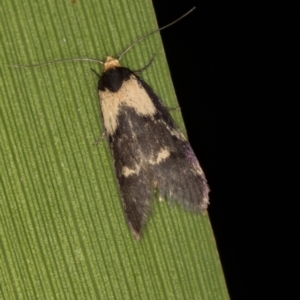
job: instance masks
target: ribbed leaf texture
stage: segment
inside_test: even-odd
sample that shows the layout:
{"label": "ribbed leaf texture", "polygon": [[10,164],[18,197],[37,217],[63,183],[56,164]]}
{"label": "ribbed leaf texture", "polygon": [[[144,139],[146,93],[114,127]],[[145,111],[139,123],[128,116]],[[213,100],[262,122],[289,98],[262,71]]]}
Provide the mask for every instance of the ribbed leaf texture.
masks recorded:
{"label": "ribbed leaf texture", "polygon": [[[89,68],[102,72],[102,64],[79,62],[64,63],[35,68],[10,68],[9,64],[31,64],[73,57],[92,57],[105,60],[106,55],[116,56],[134,40],[157,27],[154,10],[151,2],[146,0],[86,1],[33,1],[12,0],[0,2],[1,63],[0,68],[0,299],[207,299],[228,299],[228,294],[208,215],[193,214],[185,211],[180,207],[156,201],[141,240],[136,242],[126,222],[107,141],[93,145],[103,132],[97,88],[98,78]],[[135,70],[145,66],[156,52],[158,58],[142,76],[150,84],[168,107],[178,107],[159,33],[131,49],[122,59],[122,64]],[[172,111],[172,115],[184,131],[180,111]]]}

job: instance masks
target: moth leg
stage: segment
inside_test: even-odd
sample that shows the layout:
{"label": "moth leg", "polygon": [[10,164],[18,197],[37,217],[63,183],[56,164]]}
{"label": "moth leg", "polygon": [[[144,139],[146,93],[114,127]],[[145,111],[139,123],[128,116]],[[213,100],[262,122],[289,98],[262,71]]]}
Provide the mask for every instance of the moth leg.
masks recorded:
{"label": "moth leg", "polygon": [[155,53],[147,65],[142,68],[138,70],[132,72],[138,75],[142,75],[140,74],[149,67],[152,63],[156,57],[156,55]]}
{"label": "moth leg", "polygon": [[105,130],[104,130],[102,134],[94,143],[95,146],[99,144],[103,139],[107,137],[107,134]]}
{"label": "moth leg", "polygon": [[179,107],[171,108],[167,107],[168,110],[171,111],[177,111],[182,109]]}
{"label": "moth leg", "polygon": [[91,71],[96,74],[100,79],[101,77],[102,76],[98,73],[97,72],[97,71],[92,68],[91,67]]}

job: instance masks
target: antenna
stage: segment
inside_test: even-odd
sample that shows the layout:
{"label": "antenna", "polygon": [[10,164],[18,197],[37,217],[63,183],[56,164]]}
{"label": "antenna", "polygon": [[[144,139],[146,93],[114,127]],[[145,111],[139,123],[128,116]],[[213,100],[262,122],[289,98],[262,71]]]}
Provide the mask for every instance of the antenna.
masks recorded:
{"label": "antenna", "polygon": [[56,60],[48,62],[38,64],[24,65],[9,65],[10,67],[17,68],[24,68],[37,67],[54,64],[62,62],[79,61],[88,61],[95,62],[99,63],[104,64],[104,62],[100,60],[91,58],[70,58],[68,59],[64,59]]}
{"label": "antenna", "polygon": [[197,8],[195,7],[193,7],[193,8],[183,15],[174,21],[164,26],[149,33],[140,38],[134,42],[129,46],[118,56],[118,60],[121,60],[122,56],[131,49],[131,48],[145,39],[149,36],[155,33],[163,30],[173,25],[188,15]]}
{"label": "antenna", "polygon": [[[166,25],[147,34],[143,36],[134,42],[129,46],[118,56],[117,60],[121,60],[122,56],[127,53],[130,49],[151,35],[158,32],[163,30],[173,25],[178,22],[189,14],[197,8],[195,7],[191,9],[183,15],[174,21]],[[88,58],[70,58],[68,59],[62,59],[38,64],[24,65],[9,65],[10,67],[17,68],[24,68],[37,67],[54,64],[63,62],[78,61],[87,61],[94,62],[102,64],[106,63],[98,59]]]}

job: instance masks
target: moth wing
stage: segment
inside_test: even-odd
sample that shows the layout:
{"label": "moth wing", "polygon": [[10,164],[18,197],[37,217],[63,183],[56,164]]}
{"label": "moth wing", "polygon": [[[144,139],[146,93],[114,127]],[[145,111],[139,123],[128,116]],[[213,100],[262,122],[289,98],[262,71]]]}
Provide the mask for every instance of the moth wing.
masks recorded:
{"label": "moth wing", "polygon": [[152,160],[148,160],[152,168],[152,172],[158,189],[160,198],[167,196],[168,200],[177,202],[187,209],[205,212],[209,203],[209,188],[203,171],[194,152],[189,143],[180,130],[172,118],[168,110],[146,82],[139,78],[140,83],[150,97],[156,108],[156,114],[147,120],[147,126],[153,130],[149,132],[150,138],[149,148],[153,149],[151,156]]}
{"label": "moth wing", "polygon": [[[115,169],[125,212],[127,220],[137,239],[139,239],[143,227],[146,221],[153,200],[154,192],[154,175],[151,169],[149,169],[144,157],[145,153],[144,143],[145,137],[141,130],[143,127],[147,127],[148,120],[141,118],[133,111],[128,107],[124,107],[121,114],[119,116],[119,121],[122,126],[119,126],[114,135],[109,138],[110,145],[114,159]],[[132,125],[136,129],[132,133]]]}
{"label": "moth wing", "polygon": [[140,78],[127,68],[119,67],[106,72],[99,83],[100,96],[102,103],[102,110],[105,128],[108,134],[111,151],[114,158],[115,169],[127,220],[138,240],[149,213],[156,188],[161,197],[167,196],[171,201],[176,201],[187,208],[198,211],[204,211],[208,204],[208,188],[204,174],[190,145],[177,126],[162,102],[149,86]]}
{"label": "moth wing", "polygon": [[157,186],[160,198],[167,197],[169,201],[174,202],[174,201],[180,204],[185,208],[193,211],[204,212],[207,208],[209,202],[208,197],[209,190],[205,176],[189,143],[188,143],[183,136],[181,140],[175,140],[173,146],[168,147],[168,156],[158,165],[154,166],[155,179],[157,180]]}

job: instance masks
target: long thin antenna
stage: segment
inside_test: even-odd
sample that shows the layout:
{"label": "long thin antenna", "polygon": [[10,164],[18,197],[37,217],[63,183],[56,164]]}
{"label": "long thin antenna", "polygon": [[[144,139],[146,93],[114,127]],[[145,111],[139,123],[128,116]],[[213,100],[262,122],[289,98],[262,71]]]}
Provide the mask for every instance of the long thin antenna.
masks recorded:
{"label": "long thin antenna", "polygon": [[10,67],[17,68],[24,68],[37,67],[54,64],[63,62],[78,61],[88,61],[95,62],[99,63],[104,64],[104,62],[100,60],[91,58],[71,58],[67,59],[63,59],[47,62],[38,64],[24,65],[9,65]]}
{"label": "long thin antenna", "polygon": [[194,7],[191,9],[186,13],[174,21],[164,26],[149,33],[140,38],[133,43],[129,46],[118,56],[118,60],[121,60],[122,56],[134,46],[140,42],[145,39],[149,36],[153,34],[169,27],[176,23],[188,15],[197,8],[195,7]]}
{"label": "long thin antenna", "polygon": [[[10,67],[17,68],[22,68],[39,67],[63,62],[78,61],[89,61],[104,64],[106,63],[98,59],[88,58],[70,58],[68,59],[63,59],[42,63],[38,64],[24,65],[9,65]],[[197,8],[195,7],[191,9],[186,13],[174,21],[166,25],[147,34],[137,40],[129,46],[119,55],[117,59],[120,60],[124,54],[130,50],[131,48],[145,39],[149,36],[153,34],[169,27],[176,23],[188,15]]]}

